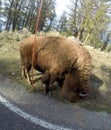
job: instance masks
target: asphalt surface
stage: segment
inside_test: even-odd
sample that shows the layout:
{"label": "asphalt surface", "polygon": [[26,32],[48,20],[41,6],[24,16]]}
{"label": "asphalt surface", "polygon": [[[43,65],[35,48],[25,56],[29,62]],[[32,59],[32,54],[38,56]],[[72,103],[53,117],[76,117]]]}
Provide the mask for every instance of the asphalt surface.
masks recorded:
{"label": "asphalt surface", "polygon": [[19,116],[13,112],[11,111],[0,103],[0,130],[47,130],[44,128],[34,124],[27,120],[26,120],[23,118]]}
{"label": "asphalt surface", "polygon": [[[41,93],[35,92],[37,93],[28,93],[28,92],[23,86],[19,85],[16,83],[11,81],[10,79],[0,76],[0,95],[1,95],[12,104],[21,110],[28,114],[38,118],[51,124],[56,125],[61,127],[59,128],[66,128],[74,130],[111,130],[111,114],[110,114],[106,112],[101,112],[91,111],[84,109],[80,107],[75,104],[75,105],[64,103],[57,100],[49,97]],[[29,120],[27,120],[22,117],[9,109],[1,103],[0,104],[0,130],[43,130],[47,129],[34,123]]]}

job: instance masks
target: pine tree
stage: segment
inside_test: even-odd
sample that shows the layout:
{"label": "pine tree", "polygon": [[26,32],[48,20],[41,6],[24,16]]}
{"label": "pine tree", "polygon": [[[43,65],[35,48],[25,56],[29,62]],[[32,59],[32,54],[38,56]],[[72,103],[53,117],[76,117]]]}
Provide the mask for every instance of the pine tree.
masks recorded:
{"label": "pine tree", "polygon": [[[110,5],[105,1],[107,0],[84,0],[76,0],[75,2],[71,0],[71,3],[72,5],[70,9],[70,21],[72,22],[71,26],[72,24],[71,28],[74,27],[72,31],[72,35],[73,33],[73,31],[76,32],[74,36],[75,36],[83,42],[85,43],[83,44],[90,44],[96,47],[100,47],[101,45],[101,41],[102,41],[101,37],[102,33],[106,32],[108,28],[107,27],[109,26],[110,18],[108,17],[107,12],[110,7]],[[75,31],[73,30],[77,30]]]}

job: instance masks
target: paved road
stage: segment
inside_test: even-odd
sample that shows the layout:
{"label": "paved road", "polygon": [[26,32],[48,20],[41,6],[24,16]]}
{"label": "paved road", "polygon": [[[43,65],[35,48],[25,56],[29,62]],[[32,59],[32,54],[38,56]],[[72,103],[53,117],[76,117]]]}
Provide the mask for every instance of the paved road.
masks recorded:
{"label": "paved road", "polygon": [[45,95],[38,93],[33,93],[29,94],[24,87],[21,86],[17,84],[6,78],[4,79],[1,75],[0,78],[0,94],[1,98],[0,103],[0,130],[35,130],[33,129],[39,130],[52,129],[59,130],[59,129],[68,130],[111,130],[111,114],[109,114],[105,112],[99,112],[89,111],[79,107],[80,106],[75,105],[67,104],[60,102],[52,98],[50,98]]}
{"label": "paved road", "polygon": [[0,102],[0,130],[46,130],[46,129],[37,125],[36,125],[33,123],[19,116],[15,113],[11,111],[6,107],[2,104]]}

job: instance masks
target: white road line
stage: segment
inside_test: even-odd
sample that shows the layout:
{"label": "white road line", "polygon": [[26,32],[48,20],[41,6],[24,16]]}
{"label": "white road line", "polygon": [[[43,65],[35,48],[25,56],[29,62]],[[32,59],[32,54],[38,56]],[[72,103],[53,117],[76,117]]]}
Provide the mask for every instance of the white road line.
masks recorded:
{"label": "white road line", "polygon": [[31,122],[44,128],[51,130],[73,130],[69,128],[65,128],[61,126],[50,123],[45,121],[38,118],[23,111],[17,107],[13,104],[11,103],[7,100],[0,94],[0,102],[6,107],[18,115]]}

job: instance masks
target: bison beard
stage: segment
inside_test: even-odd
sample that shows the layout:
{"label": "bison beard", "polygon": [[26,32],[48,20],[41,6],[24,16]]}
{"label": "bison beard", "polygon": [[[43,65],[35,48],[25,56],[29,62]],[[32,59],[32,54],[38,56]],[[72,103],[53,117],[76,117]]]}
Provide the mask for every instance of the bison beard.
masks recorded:
{"label": "bison beard", "polygon": [[[36,41],[37,41],[36,45],[34,49],[34,68],[39,71],[43,73],[42,81],[44,85],[45,83],[46,89],[47,94],[48,92],[48,86],[54,82],[54,81],[58,81],[59,83],[63,80],[62,89],[63,95],[69,99],[71,101],[75,100],[78,95],[82,97],[89,95],[90,91],[90,86],[89,88],[88,81],[90,76],[91,68],[91,58],[88,51],[82,46],[72,41],[62,37],[51,37],[40,36],[42,37],[38,37]],[[22,42],[20,46],[20,50],[22,65],[22,77],[27,77],[29,83],[31,83],[31,80],[29,74],[32,64],[32,50],[34,39],[35,38],[27,38]]]}

